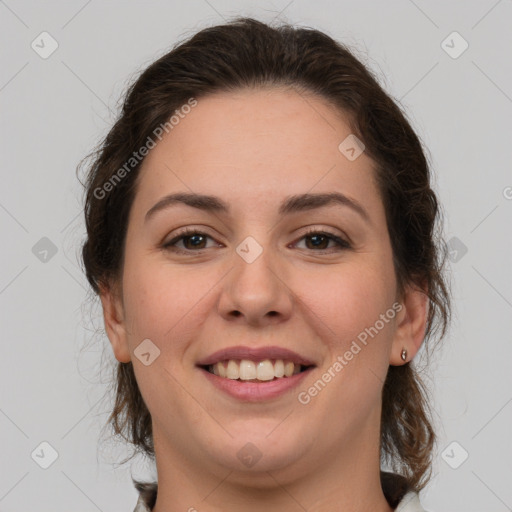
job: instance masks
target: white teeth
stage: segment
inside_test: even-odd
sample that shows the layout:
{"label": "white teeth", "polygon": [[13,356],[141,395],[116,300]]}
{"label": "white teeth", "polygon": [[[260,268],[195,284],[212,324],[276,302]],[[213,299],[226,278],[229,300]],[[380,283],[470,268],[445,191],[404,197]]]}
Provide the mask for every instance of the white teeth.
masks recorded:
{"label": "white teeth", "polygon": [[274,367],[271,361],[267,359],[258,363],[257,368],[256,366],[257,379],[263,381],[273,380],[275,375],[274,371]]}
{"label": "white teeth", "polygon": [[227,373],[226,368],[224,365],[225,364],[216,364],[218,365],[214,365],[214,369],[217,368],[218,368],[218,376],[225,378],[227,377]]}
{"label": "white teeth", "polygon": [[286,378],[287,377],[289,377],[293,375],[294,365],[292,362],[286,362],[284,366],[284,370]]}
{"label": "white teeth", "polygon": [[254,362],[247,360],[241,360],[239,368],[239,375],[241,380],[251,380],[256,378],[256,367]]}
{"label": "white teeth", "polygon": [[242,360],[236,360],[222,361],[210,366],[209,371],[218,376],[235,380],[239,379],[246,381],[253,380],[266,381],[270,381],[276,378],[288,377],[300,373],[301,365],[292,362],[279,359],[273,362],[269,359],[257,362],[244,359]]}
{"label": "white teeth", "polygon": [[274,375],[279,378],[283,377],[285,373],[284,368],[284,364],[283,360],[276,360],[274,364]]}
{"label": "white teeth", "polygon": [[[236,361],[232,360],[231,359],[228,363],[226,372],[226,376],[227,378],[236,380],[240,377],[239,366],[239,365]],[[220,363],[217,363],[217,364],[213,366],[216,366]]]}

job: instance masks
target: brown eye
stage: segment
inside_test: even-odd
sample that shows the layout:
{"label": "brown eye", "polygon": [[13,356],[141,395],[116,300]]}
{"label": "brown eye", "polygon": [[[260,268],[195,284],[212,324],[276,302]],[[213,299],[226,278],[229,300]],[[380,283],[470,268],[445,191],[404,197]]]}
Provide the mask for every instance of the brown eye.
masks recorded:
{"label": "brown eye", "polygon": [[184,245],[186,249],[195,249],[199,248],[200,249],[204,248],[205,236],[201,234],[193,234],[195,235],[185,236],[181,237],[183,241]]}
{"label": "brown eye", "polygon": [[[332,233],[317,231],[310,231],[303,236],[300,240],[306,240],[306,249],[321,251],[332,249],[339,250],[350,249],[351,245],[345,240]],[[332,242],[336,245],[329,247],[331,242]]]}
{"label": "brown eye", "polygon": [[[180,233],[161,247],[177,253],[188,254],[210,248],[207,245],[207,239],[213,240],[213,238],[203,232],[192,230],[187,230]],[[300,240],[305,240],[305,249],[320,253],[324,251],[330,252],[334,252],[351,248],[351,245],[345,240],[332,233],[313,230],[302,236]]]}
{"label": "brown eye", "polygon": [[[208,248],[206,245],[208,239],[214,240],[209,235],[195,230],[188,230],[181,233],[165,244],[161,247],[177,252],[182,253],[193,252]],[[177,244],[182,243],[181,247]]]}
{"label": "brown eye", "polygon": [[[322,234],[313,234],[315,235],[310,235],[304,238],[311,241],[311,243],[312,247],[307,247],[309,248],[322,249],[327,249],[330,241],[331,241],[330,238]],[[306,245],[308,246],[307,242]]]}

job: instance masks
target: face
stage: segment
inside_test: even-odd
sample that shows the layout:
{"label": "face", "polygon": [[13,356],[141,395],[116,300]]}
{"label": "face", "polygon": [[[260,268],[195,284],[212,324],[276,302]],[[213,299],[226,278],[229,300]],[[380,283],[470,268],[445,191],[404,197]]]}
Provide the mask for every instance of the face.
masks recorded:
{"label": "face", "polygon": [[[401,364],[400,351],[406,346],[409,360],[419,348],[424,316],[415,314],[417,302],[398,297],[384,207],[374,179],[373,161],[363,152],[358,158],[337,148],[352,132],[343,115],[317,97],[281,89],[216,94],[204,98],[153,148],[143,162],[128,225],[120,296],[106,292],[102,295],[107,331],[118,361],[132,361],[142,395],[151,414],[156,449],[189,466],[217,472],[220,467],[254,475],[271,470],[297,476],[357,455],[366,446],[378,454],[381,391],[389,364]],[[163,199],[176,193],[212,196],[209,201]],[[338,200],[327,201],[325,194],[338,194]],[[281,376],[283,366],[295,375]],[[224,361],[222,368],[207,365]]]}

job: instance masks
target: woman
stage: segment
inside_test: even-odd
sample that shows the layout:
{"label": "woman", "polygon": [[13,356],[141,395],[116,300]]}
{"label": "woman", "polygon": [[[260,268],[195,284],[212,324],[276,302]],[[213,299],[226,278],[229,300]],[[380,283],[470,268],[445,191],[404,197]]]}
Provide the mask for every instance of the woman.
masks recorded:
{"label": "woman", "polygon": [[421,143],[402,113],[369,72],[345,47],[316,30],[283,26],[276,28],[242,17],[227,24],[204,29],[149,66],[129,89],[120,117],[97,152],[88,174],[85,214],[88,235],[82,250],[88,281],[101,299],[106,331],[118,364],[115,407],[109,419],[115,431],[156,462],[159,484],[135,482],[141,496],[135,511],[369,511],[422,511],[417,493],[428,483],[435,437],[422,384],[411,362],[426,339],[444,335],[449,318],[449,295],[442,274],[443,260],[437,222],[440,214]]}

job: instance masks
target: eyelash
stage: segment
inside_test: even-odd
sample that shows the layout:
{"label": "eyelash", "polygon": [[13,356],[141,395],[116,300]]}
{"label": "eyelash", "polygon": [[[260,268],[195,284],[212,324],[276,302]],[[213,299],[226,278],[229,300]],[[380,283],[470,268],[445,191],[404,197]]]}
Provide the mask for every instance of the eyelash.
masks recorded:
{"label": "eyelash", "polygon": [[[188,254],[195,252],[200,252],[207,249],[194,250],[188,249],[185,250],[173,246],[179,241],[193,235],[200,235],[212,239],[214,239],[207,234],[197,230],[189,228],[186,228],[170,241],[163,244],[162,248],[168,250],[181,254]],[[311,235],[320,235],[326,237],[330,240],[334,241],[338,246],[337,251],[347,250],[352,248],[351,244],[347,241],[330,232],[315,229],[311,229],[302,235],[299,241]],[[322,254],[334,252],[326,249],[320,250],[310,249],[314,252]]]}

